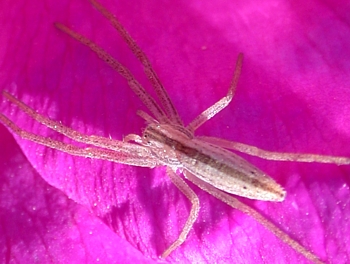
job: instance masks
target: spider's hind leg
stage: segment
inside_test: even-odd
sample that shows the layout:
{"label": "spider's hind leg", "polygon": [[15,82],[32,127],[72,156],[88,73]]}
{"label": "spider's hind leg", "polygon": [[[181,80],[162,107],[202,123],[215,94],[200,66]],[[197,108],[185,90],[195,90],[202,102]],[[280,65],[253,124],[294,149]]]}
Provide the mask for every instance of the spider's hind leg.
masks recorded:
{"label": "spider's hind leg", "polygon": [[253,146],[237,142],[235,142],[219,138],[202,136],[198,138],[206,142],[226,149],[230,149],[234,150],[253,156],[268,160],[283,161],[302,162],[311,163],[309,162],[325,163],[341,165],[346,165],[350,164],[350,158],[348,157],[335,156],[323,155],[307,153],[297,153],[279,152],[275,152],[266,150]]}

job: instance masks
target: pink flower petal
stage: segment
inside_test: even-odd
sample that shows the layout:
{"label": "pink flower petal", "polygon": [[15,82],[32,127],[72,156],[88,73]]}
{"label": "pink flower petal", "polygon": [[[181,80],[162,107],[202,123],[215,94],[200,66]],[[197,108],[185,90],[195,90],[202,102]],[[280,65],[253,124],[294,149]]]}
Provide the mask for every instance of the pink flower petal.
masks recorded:
{"label": "pink flower petal", "polygon": [[[127,1],[106,1],[104,3],[118,17],[149,57],[186,124],[207,107],[224,95],[229,87],[236,58],[241,51],[246,55],[236,96],[229,107],[198,130],[198,135],[210,135],[246,143],[270,150],[292,152],[312,152],[321,154],[350,156],[349,141],[349,73],[350,65],[348,4],[344,1],[336,4],[322,2],[280,3],[268,1],[258,5],[254,2],[206,1],[179,2],[139,1],[137,5]],[[12,191],[3,208],[9,210],[18,199],[20,205],[15,210],[28,210],[33,206],[41,206],[46,217],[43,221],[55,227],[54,236],[47,235],[40,224],[27,225],[35,231],[29,247],[25,246],[28,238],[25,232],[14,235],[8,230],[21,227],[22,221],[7,225],[13,214],[2,215],[3,232],[16,242],[5,242],[4,260],[14,259],[37,248],[38,256],[64,262],[75,256],[59,248],[70,240],[80,251],[78,256],[90,263],[100,256],[105,256],[106,261],[137,255],[131,245],[147,259],[156,259],[177,237],[189,212],[189,202],[169,181],[163,168],[147,169],[75,157],[16,138],[26,157],[14,162],[19,153],[3,152],[9,163],[6,168],[17,176],[10,179]],[[3,44],[0,49],[1,67],[0,89],[6,89],[42,113],[87,134],[96,134],[120,140],[129,133],[140,133],[145,123],[134,113],[139,109],[146,110],[122,78],[101,61],[89,50],[55,28],[53,22],[61,22],[93,39],[129,68],[146,89],[150,88],[141,66],[105,19],[87,1],[61,2],[46,0],[3,4],[0,15],[3,27],[0,37]],[[243,200],[256,208],[289,234],[323,259],[333,263],[349,263],[349,242],[345,234],[349,234],[349,166],[273,162],[247,157],[251,161],[282,184],[289,194],[283,204]],[[200,215],[187,241],[169,257],[168,261],[192,262],[281,263],[308,263],[305,259],[277,239],[253,219],[229,207],[193,186],[202,203]],[[61,136],[36,123],[4,101],[0,108],[20,126],[33,132],[64,140]],[[88,229],[101,239],[88,242],[87,238],[77,242],[76,234],[87,234]],[[7,140],[0,143],[1,148],[15,149],[17,145]],[[69,230],[66,222],[75,220],[74,231]],[[21,197],[34,196],[33,205]],[[42,250],[46,242],[56,250]],[[14,244],[18,255],[9,254]],[[53,199],[58,196],[58,200],[65,203],[63,207]],[[18,171],[19,166],[26,167],[25,173]],[[41,204],[45,195],[50,203]],[[1,136],[8,137],[7,132],[1,131]],[[24,189],[20,181],[25,181]]]}
{"label": "pink flower petal", "polygon": [[43,263],[89,263],[93,262],[110,263],[117,260],[121,263],[150,263],[141,253],[124,240],[117,236],[93,214],[84,207],[67,198],[65,194],[46,183],[26,159],[11,135],[4,127],[0,127],[0,136],[1,151],[7,154],[0,156],[0,166],[2,174],[0,180],[1,187],[0,198],[1,211],[0,215],[1,225],[0,243],[2,250],[0,257],[1,263],[10,263],[14,261],[21,263],[33,263],[39,261]]}

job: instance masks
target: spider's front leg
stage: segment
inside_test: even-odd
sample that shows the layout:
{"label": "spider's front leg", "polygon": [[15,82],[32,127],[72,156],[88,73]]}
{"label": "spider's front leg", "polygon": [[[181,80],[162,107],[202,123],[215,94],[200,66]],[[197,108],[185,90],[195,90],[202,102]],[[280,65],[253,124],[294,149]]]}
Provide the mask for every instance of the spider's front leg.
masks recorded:
{"label": "spider's front leg", "polygon": [[254,146],[249,145],[218,138],[202,136],[197,138],[199,139],[212,144],[222,147],[222,148],[235,150],[246,154],[268,160],[283,161],[310,162],[326,163],[333,164],[342,165],[346,165],[350,164],[350,158],[346,157],[332,156],[313,154],[301,153],[303,154],[295,153],[288,153],[274,152],[261,149]]}
{"label": "spider's front leg", "polygon": [[104,137],[92,135],[87,135],[79,132],[68,127],[57,121],[51,119],[45,116],[38,113],[33,109],[6,91],[3,91],[3,96],[32,118],[45,126],[50,128],[55,131],[67,137],[79,142],[111,150],[119,151],[122,150],[129,151],[135,153],[145,152],[142,155],[148,155],[149,151],[144,148],[141,148],[137,145],[131,144],[116,140]]}
{"label": "spider's front leg", "polygon": [[[50,138],[35,134],[24,130],[19,127],[4,115],[0,113],[0,122],[2,123],[16,134],[22,138],[66,153],[76,156],[86,157],[104,160],[126,164],[131,165],[145,167],[149,167],[154,168],[157,164],[156,160],[150,155],[145,156],[146,150],[141,146],[133,146],[133,149],[122,148],[118,150],[103,149],[90,147],[85,148],[81,148],[74,145],[55,140]],[[135,151],[135,147],[139,147],[139,151]]]}

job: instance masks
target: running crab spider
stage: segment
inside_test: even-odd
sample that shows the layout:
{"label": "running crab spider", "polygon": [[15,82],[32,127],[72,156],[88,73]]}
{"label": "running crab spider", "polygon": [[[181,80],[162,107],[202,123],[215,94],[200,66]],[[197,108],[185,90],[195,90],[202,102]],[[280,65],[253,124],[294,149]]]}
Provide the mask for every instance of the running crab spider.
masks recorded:
{"label": "running crab spider", "polygon": [[161,256],[166,257],[186,239],[187,235],[196,219],[199,209],[199,202],[196,195],[181,178],[176,175],[175,170],[181,169],[186,178],[222,201],[248,214],[256,219],[282,240],[311,260],[318,262],[318,258],[281,231],[271,223],[252,209],[241,203],[233,197],[219,190],[255,199],[273,201],[282,201],[285,194],[284,190],[274,181],[252,165],[225,149],[233,149],[267,159],[313,162],[313,161],[329,163],[346,164],[350,163],[348,158],[313,155],[301,155],[286,153],[272,153],[251,146],[208,137],[196,138],[194,134],[195,130],[229,104],[234,94],[242,65],[243,56],[239,55],[233,80],[227,95],[193,120],[188,126],[184,127],[169,97],[160,83],[147,58],[121,25],[111,14],[96,2],[92,1],[93,5],[107,17],[121,34],[132,50],[143,65],[147,76],[151,81],[161,104],[159,105],[142,87],[135,79],[130,72],[94,43],[61,24],[55,24],[58,28],[89,47],[100,57],[126,78],[130,86],[150,111],[153,117],[143,112],[137,113],[146,120],[147,126],[143,136],[128,135],[123,142],[95,136],[87,136],[40,115],[5,91],[3,95],[39,122],[73,139],[100,148],[80,148],[27,132],[22,130],[3,115],[0,118],[3,123],[16,133],[22,137],[53,148],[75,155],[103,159],[137,166],[152,167],[165,165],[169,176],[174,183],[191,201],[193,205],[188,219],[179,237]]}

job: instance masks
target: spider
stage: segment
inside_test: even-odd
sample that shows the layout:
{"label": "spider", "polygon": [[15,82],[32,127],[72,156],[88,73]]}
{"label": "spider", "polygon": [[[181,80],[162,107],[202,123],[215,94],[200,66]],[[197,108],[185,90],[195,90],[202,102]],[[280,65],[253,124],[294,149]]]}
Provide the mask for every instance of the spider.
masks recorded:
{"label": "spider", "polygon": [[145,73],[152,85],[160,104],[149,94],[134,77],[131,72],[95,43],[64,25],[60,23],[54,23],[57,28],[88,47],[122,76],[126,79],[130,87],[149,110],[151,115],[139,110],[137,114],[144,119],[147,125],[142,135],[129,134],[121,141],[103,137],[83,134],[48,118],[38,113],[6,91],[2,91],[4,96],[32,118],[46,126],[76,141],[91,145],[91,147],[83,148],[29,132],[20,128],[4,115],[0,113],[0,121],[16,134],[23,138],[72,155],[106,160],[130,165],[153,168],[159,166],[167,166],[166,171],[172,182],[190,201],[192,205],[188,218],[178,238],[162,253],[161,257],[165,258],[185,241],[199,213],[200,205],[197,195],[177,173],[181,173],[190,181],[202,189],[223,202],[251,216],[287,244],[310,260],[316,263],[322,263],[319,258],[297,242],[256,211],[229,194],[234,194],[248,198],[266,201],[283,201],[286,193],[282,187],[270,177],[256,167],[237,155],[226,149],[232,149],[251,155],[270,160],[331,163],[338,164],[350,164],[350,159],[345,157],[338,157],[309,154],[281,153],[266,151],[253,146],[211,137],[197,137],[193,134],[199,127],[229,105],[235,93],[242,67],[243,55],[239,53],[232,81],[227,95],[197,116],[189,125],[185,126],[179,116],[171,100],[146,56],[119,21],[105,8],[95,0],[90,0],[93,6],[105,16],[116,29],[143,66]]}

